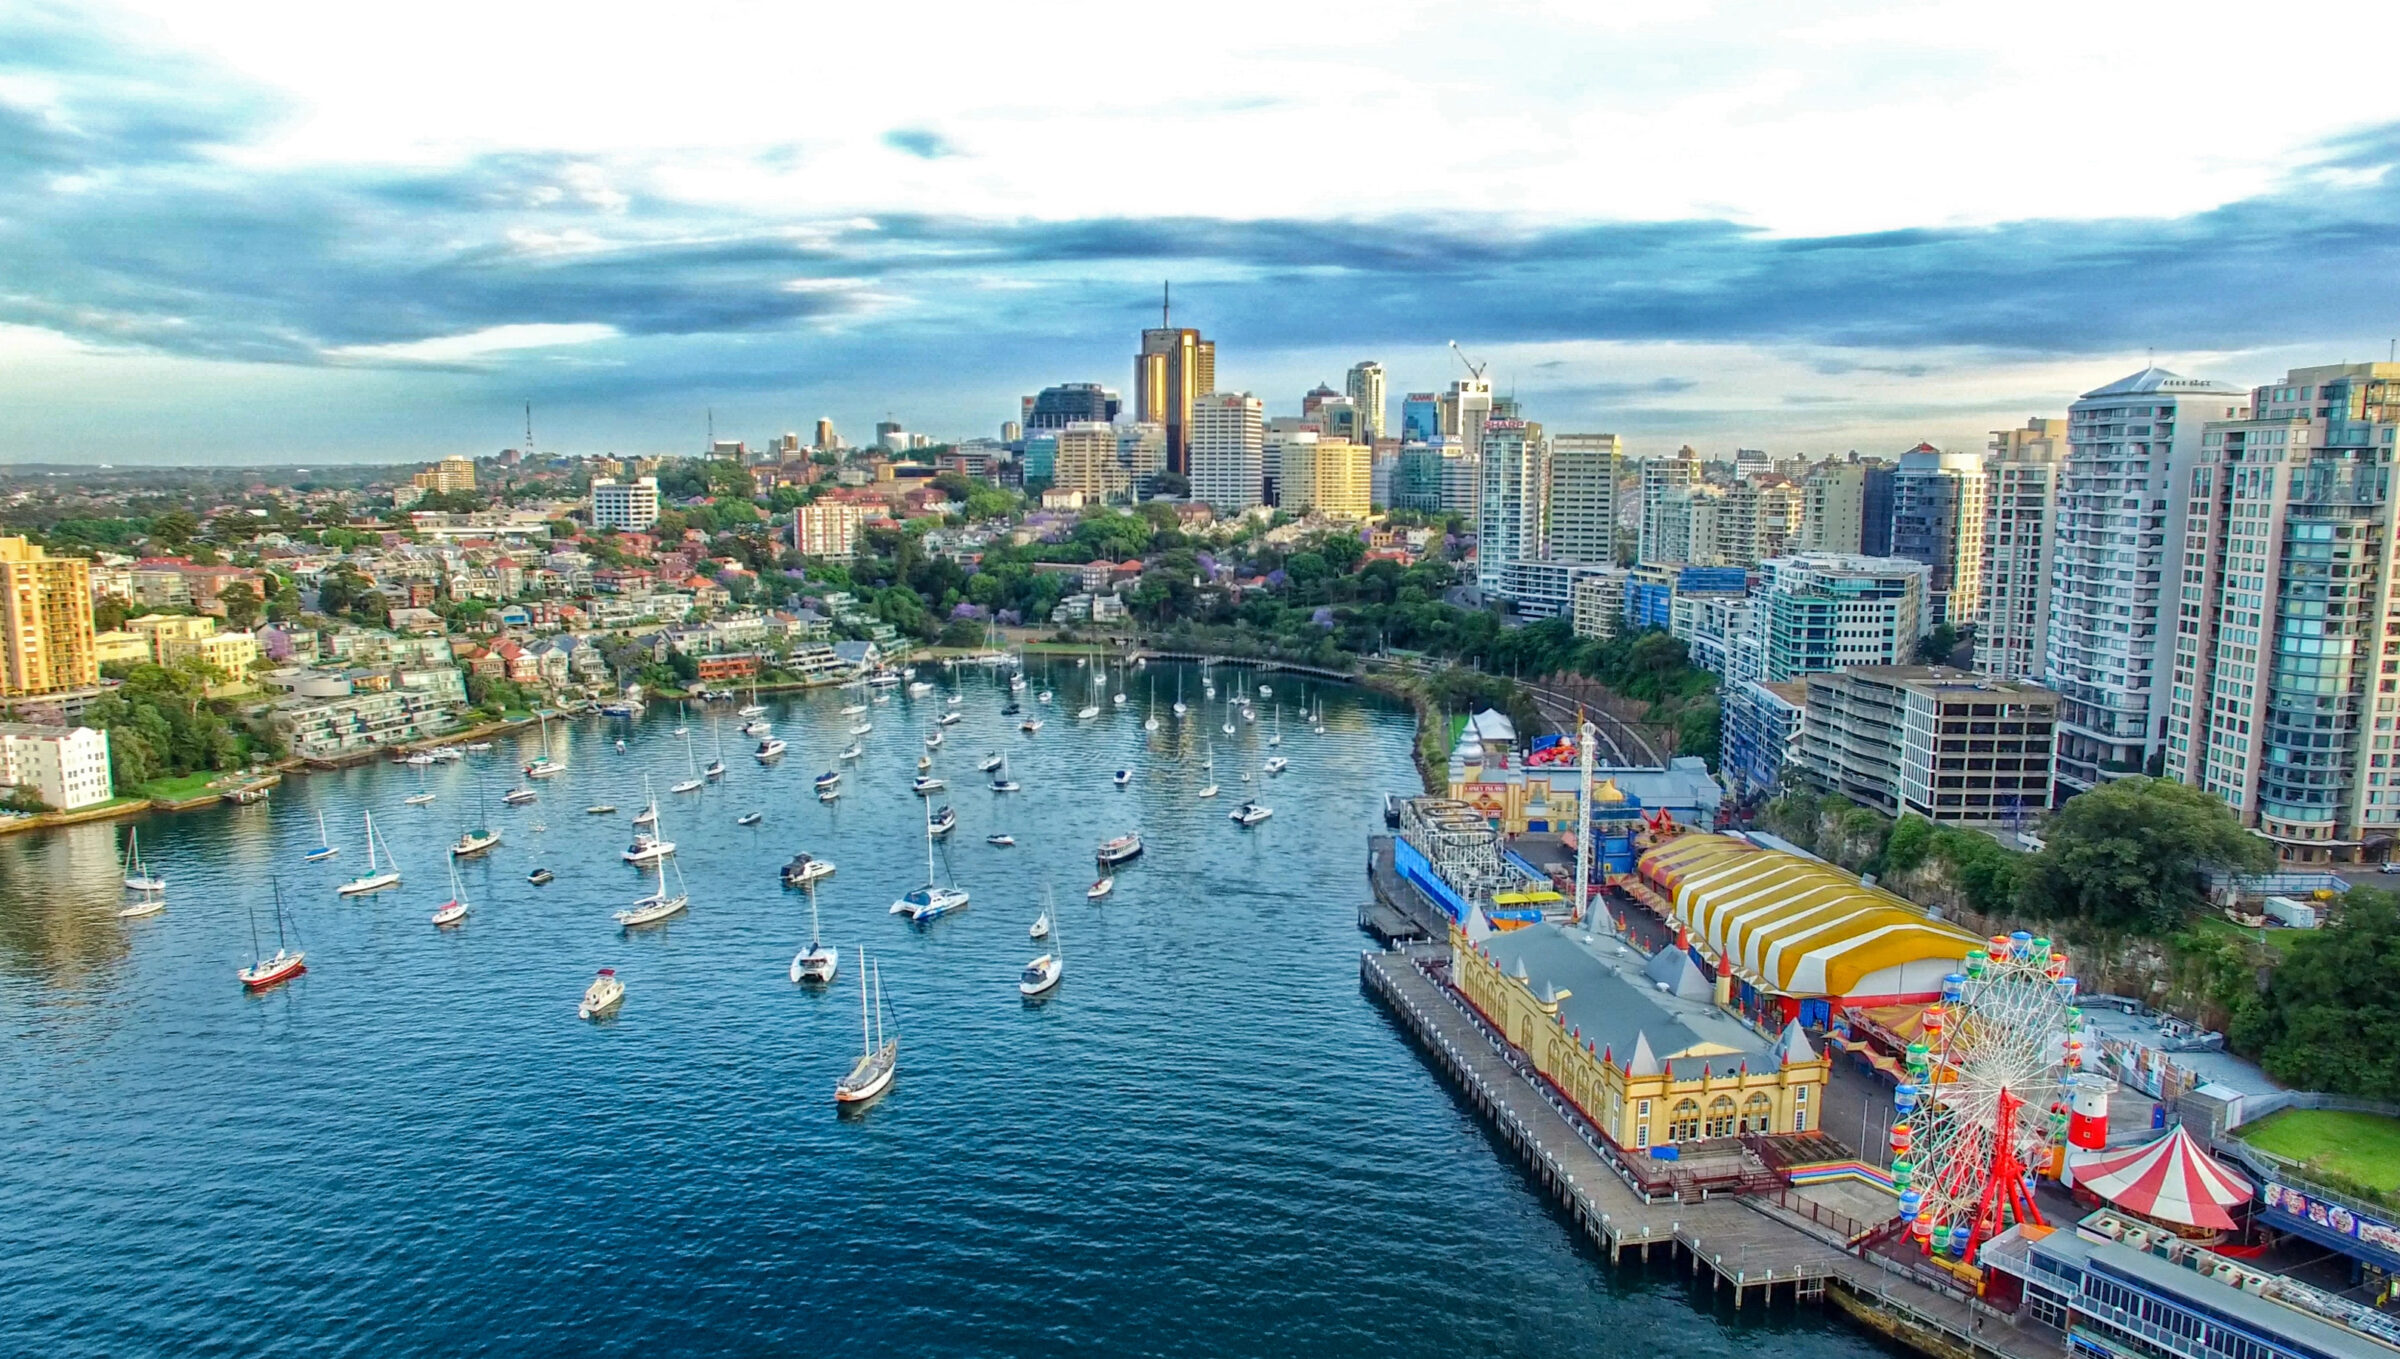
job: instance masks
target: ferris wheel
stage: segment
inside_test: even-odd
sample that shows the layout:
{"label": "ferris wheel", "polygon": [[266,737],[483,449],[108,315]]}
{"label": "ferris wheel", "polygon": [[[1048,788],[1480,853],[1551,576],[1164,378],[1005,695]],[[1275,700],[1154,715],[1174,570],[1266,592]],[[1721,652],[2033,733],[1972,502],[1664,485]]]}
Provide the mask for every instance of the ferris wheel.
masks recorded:
{"label": "ferris wheel", "polygon": [[2018,931],[1968,953],[1963,972],[1945,977],[1941,1002],[1923,1012],[1924,1037],[1907,1049],[1907,1079],[1894,1093],[1901,1119],[1892,1126],[1893,1176],[1901,1213],[1920,1247],[1937,1254],[1972,1261],[1974,1248],[2014,1224],[2042,1222],[2030,1189],[2035,1174],[2048,1167],[2067,1124],[2060,1077],[2080,1066],[2083,1051],[2082,1020],[2066,958],[2048,939]]}

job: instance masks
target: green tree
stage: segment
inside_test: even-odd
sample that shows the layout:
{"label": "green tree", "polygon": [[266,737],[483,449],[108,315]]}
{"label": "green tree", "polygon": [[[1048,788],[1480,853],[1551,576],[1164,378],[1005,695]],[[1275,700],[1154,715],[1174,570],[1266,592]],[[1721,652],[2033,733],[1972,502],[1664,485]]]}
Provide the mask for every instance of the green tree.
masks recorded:
{"label": "green tree", "polygon": [[2346,896],[2338,922],[2295,940],[2288,956],[2275,971],[2264,999],[2236,1012],[2232,1035],[2238,1047],[2258,1053],[2267,1072],[2293,1086],[2375,1099],[2400,1099],[2400,989],[2391,984],[2400,973],[2400,899],[2386,892],[2361,887]]}
{"label": "green tree", "polygon": [[238,631],[250,630],[259,619],[264,603],[256,589],[247,582],[235,580],[222,587],[217,595],[218,602],[226,611],[226,621],[231,628]]}
{"label": "green tree", "polygon": [[2021,907],[2034,916],[2080,920],[2102,931],[2152,936],[2172,935],[2203,905],[2203,871],[2265,872],[2275,859],[2267,843],[2245,831],[2222,802],[2202,790],[2163,779],[2131,777],[2106,784],[2070,799],[2043,829],[2045,848],[2026,865],[2018,896]]}
{"label": "green tree", "polygon": [[187,546],[200,529],[196,516],[185,510],[177,509],[158,516],[149,522],[149,536],[153,544],[169,552],[176,552]]}

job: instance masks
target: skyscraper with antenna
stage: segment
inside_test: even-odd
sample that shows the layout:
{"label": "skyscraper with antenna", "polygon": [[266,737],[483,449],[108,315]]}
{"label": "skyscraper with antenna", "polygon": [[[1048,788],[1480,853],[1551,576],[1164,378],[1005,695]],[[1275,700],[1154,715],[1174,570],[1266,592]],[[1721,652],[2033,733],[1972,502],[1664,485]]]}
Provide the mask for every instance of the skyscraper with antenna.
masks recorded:
{"label": "skyscraper with antenna", "polygon": [[1171,285],[1162,285],[1161,327],[1143,329],[1135,369],[1135,411],[1137,419],[1165,426],[1168,472],[1190,476],[1190,414],[1194,400],[1215,390],[1215,347],[1194,328],[1175,328],[1171,320]]}

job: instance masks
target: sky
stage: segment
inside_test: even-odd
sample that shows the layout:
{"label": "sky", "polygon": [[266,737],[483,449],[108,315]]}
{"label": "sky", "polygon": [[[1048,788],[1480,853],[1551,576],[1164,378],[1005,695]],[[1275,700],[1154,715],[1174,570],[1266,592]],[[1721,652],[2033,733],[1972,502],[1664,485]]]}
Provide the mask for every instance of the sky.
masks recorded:
{"label": "sky", "polygon": [[1065,380],[1128,387],[1134,348],[1171,278],[1177,319],[1218,342],[1218,379],[1284,413],[1363,358],[1386,366],[1392,401],[1464,375],[1452,339],[1551,430],[1618,431],[1634,451],[1896,452],[1922,440],[1966,448],[2148,363],[2252,386],[2301,364],[2385,359],[2400,325],[2400,118],[2374,59],[2400,39],[2400,5],[2335,3],[2307,10],[2124,3],[1447,3],[1218,0],[1200,27],[1170,23],[1191,9],[1116,4],[688,3],[669,8],[420,0],[405,7],[172,0],[0,3],[0,461],[221,463],[415,460],[521,444],[528,401],[543,451],[698,452],[708,431],[757,443],[828,416],[853,437],[885,417],[941,438],[994,435],[1025,393]]}

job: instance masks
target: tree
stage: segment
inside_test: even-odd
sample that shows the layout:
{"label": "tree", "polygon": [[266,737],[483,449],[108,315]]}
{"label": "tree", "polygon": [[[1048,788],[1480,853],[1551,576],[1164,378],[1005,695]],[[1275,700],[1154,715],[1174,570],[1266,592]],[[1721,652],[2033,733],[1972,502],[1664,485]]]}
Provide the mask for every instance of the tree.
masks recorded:
{"label": "tree", "polygon": [[121,597],[110,595],[96,599],[93,608],[93,624],[96,632],[107,632],[121,630],[132,613],[131,605]]}
{"label": "tree", "polygon": [[188,511],[179,509],[165,513],[150,521],[149,536],[154,544],[171,552],[177,551],[190,542],[199,530],[198,518]]}
{"label": "tree", "polygon": [[2339,922],[2298,939],[2275,972],[2264,999],[2236,1011],[2232,1034],[2239,1048],[2256,1052],[2268,1073],[2293,1086],[2375,1099],[2400,1099],[2400,993],[2390,982],[2400,971],[2400,897],[2362,887],[2347,894]]}
{"label": "tree", "polygon": [[2032,915],[2080,920],[2106,932],[2159,936],[2172,934],[2203,905],[2201,873],[2206,870],[2264,872],[2275,860],[2267,843],[2245,830],[2222,802],[2202,790],[2163,779],[2131,777],[2106,784],[2070,799],[2042,830],[2046,848],[2028,863],[2020,885],[2019,905]]}
{"label": "tree", "polygon": [[257,621],[265,604],[258,591],[246,581],[235,581],[224,585],[218,592],[217,601],[225,609],[226,622],[236,631],[248,631]]}

